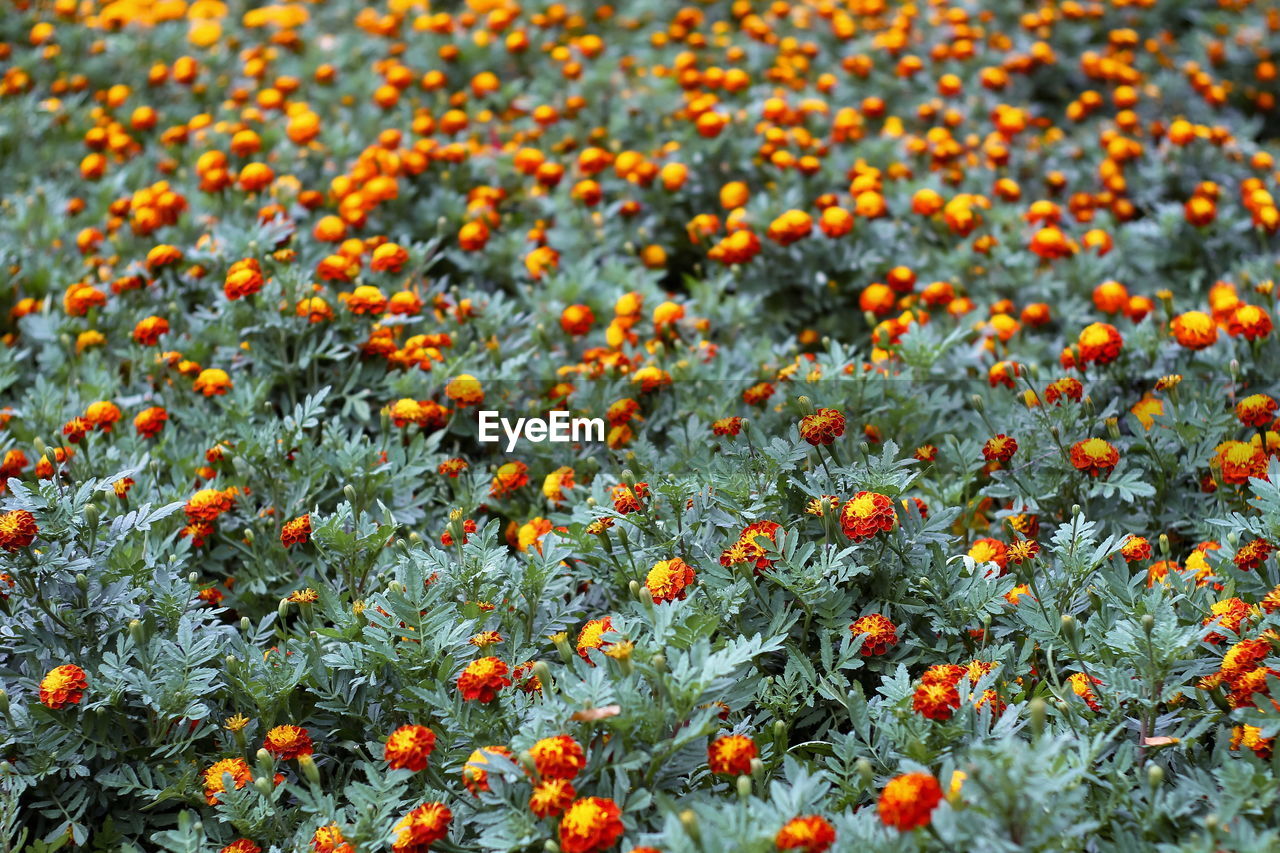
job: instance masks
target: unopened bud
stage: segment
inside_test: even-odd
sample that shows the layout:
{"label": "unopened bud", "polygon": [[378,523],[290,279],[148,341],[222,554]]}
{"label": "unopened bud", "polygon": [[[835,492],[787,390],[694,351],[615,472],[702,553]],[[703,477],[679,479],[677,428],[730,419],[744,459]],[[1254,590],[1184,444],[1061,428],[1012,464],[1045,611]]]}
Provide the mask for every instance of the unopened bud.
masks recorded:
{"label": "unopened bud", "polygon": [[629,590],[633,598],[634,598],[638,601],[644,601],[644,597],[640,583],[636,580],[632,579],[629,584]]}
{"label": "unopened bud", "polygon": [[746,775],[742,775],[737,778],[736,783],[737,791],[739,796],[742,800],[746,800],[750,798],[752,793],[752,780],[750,776]]}
{"label": "unopened bud", "polygon": [[320,772],[312,756],[307,753],[298,757],[298,764],[302,771],[305,778],[314,785],[319,785],[321,780]]}
{"label": "unopened bud", "polygon": [[690,809],[686,809],[680,813],[679,818],[682,825],[689,837],[696,842],[700,842],[700,828],[698,819],[696,813]]}
{"label": "unopened bud", "polygon": [[10,707],[9,698],[7,693],[4,689],[0,688],[0,714],[8,714]]}
{"label": "unopened bud", "polygon": [[90,530],[96,530],[100,521],[100,511],[96,504],[90,503],[84,507],[84,513],[86,521]]}
{"label": "unopened bud", "polygon": [[357,497],[356,492],[353,486],[349,484],[344,486],[343,491],[346,500],[354,506]]}
{"label": "unopened bud", "polygon": [[655,654],[650,660],[651,664],[656,671],[661,673],[666,671],[666,659],[664,655],[660,654]]}
{"label": "unopened bud", "polygon": [[1144,614],[1141,620],[1141,624],[1144,632],[1149,638],[1152,633],[1155,621],[1152,614]]}
{"label": "unopened bud", "polygon": [[265,796],[270,796],[272,792],[273,788],[272,782],[265,776],[260,776],[254,779],[254,786]]}
{"label": "unopened bud", "polygon": [[862,785],[863,789],[870,789],[874,783],[874,770],[870,761],[865,758],[859,758],[856,763],[855,767]]}
{"label": "unopened bud", "polygon": [[1043,733],[1047,719],[1048,704],[1043,697],[1036,696],[1029,702],[1030,726],[1033,736],[1038,737]]}
{"label": "unopened bud", "polygon": [[89,583],[87,576],[82,573],[77,573],[75,577],[75,581],[78,588],[82,593],[88,591]]}
{"label": "unopened bud", "polygon": [[129,622],[128,629],[131,640],[137,645],[142,646],[146,641],[146,635],[145,628],[142,622],[138,619],[134,619]]}
{"label": "unopened bud", "polygon": [[1147,774],[1148,784],[1153,788],[1159,787],[1162,783],[1165,775],[1163,767],[1155,763],[1150,763],[1147,768]]}
{"label": "unopened bud", "polygon": [[985,403],[982,397],[977,394],[975,394],[970,397],[971,404],[975,411],[982,413],[985,411]]}
{"label": "unopened bud", "polygon": [[289,610],[290,603],[287,598],[282,598],[278,605],[277,611],[279,619],[283,620],[287,618]]}
{"label": "unopened bud", "polygon": [[242,616],[240,620],[240,628],[242,632],[247,632],[251,630],[251,623],[250,619],[246,616]]}

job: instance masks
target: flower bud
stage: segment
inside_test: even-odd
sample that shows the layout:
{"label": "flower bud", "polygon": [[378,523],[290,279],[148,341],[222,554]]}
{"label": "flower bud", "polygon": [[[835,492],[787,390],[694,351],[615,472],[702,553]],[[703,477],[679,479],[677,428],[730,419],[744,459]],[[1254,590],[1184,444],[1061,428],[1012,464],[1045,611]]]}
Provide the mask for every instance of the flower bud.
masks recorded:
{"label": "flower bud", "polygon": [[90,530],[96,530],[100,521],[100,511],[96,504],[90,503],[84,507],[84,516]]}
{"label": "flower bud", "polygon": [[629,584],[629,590],[633,598],[642,602],[644,601],[643,589],[638,581],[633,579]]}
{"label": "flower bud", "polygon": [[1121,436],[1117,418],[1113,417],[1108,417],[1105,422],[1108,433],[1112,440],[1119,440]]}
{"label": "flower bud", "polygon": [[4,689],[0,688],[0,714],[8,714],[10,707],[9,698],[7,693]]}
{"label": "flower bud", "polygon": [[261,794],[268,797],[271,795],[273,788],[272,782],[265,776],[260,776],[254,779],[254,784]]}
{"label": "flower bud", "polygon": [[567,664],[572,660],[573,655],[573,651],[570,646],[565,632],[558,632],[550,637],[558,652],[563,662]]}
{"label": "flower bud", "polygon": [[1063,635],[1069,640],[1074,636],[1077,623],[1074,617],[1069,614],[1063,614],[1060,619],[1060,624]]}
{"label": "flower bud", "polygon": [[752,792],[752,780],[750,776],[746,775],[742,775],[737,778],[736,783],[737,791],[740,799],[745,800],[750,799]]}
{"label": "flower bud", "polygon": [[193,571],[188,576],[188,582],[193,585],[198,585],[199,581],[199,577],[198,573]]}
{"label": "flower bud", "polygon": [[297,760],[305,778],[314,785],[319,785],[321,779],[320,772],[312,756],[308,754],[299,756]]}
{"label": "flower bud", "polygon": [[354,506],[356,502],[356,492],[353,486],[348,484],[343,487],[343,493],[347,501]]}
{"label": "flower bud", "polygon": [[856,763],[855,767],[860,779],[863,789],[870,789],[874,783],[874,772],[872,764],[865,758],[859,758]]}
{"label": "flower bud", "polygon": [[131,640],[138,646],[144,645],[147,640],[145,627],[141,621],[137,619],[132,619],[128,625],[128,629]]}
{"label": "flower bud", "polygon": [[802,395],[797,398],[797,403],[800,410],[803,414],[808,415],[815,413],[815,408],[811,398],[806,395]]}
{"label": "flower bud", "polygon": [[700,827],[696,813],[691,809],[686,809],[680,813],[679,818],[682,825],[689,837],[697,843],[700,843]]}
{"label": "flower bud", "polygon": [[650,660],[651,664],[656,671],[660,673],[666,671],[666,659],[664,655],[660,654],[655,654]]}
{"label": "flower bud", "polygon": [[249,632],[251,629],[251,622],[247,616],[242,616],[240,620],[240,628],[242,632]]}
{"label": "flower bud", "polygon": [[1162,784],[1165,774],[1162,766],[1155,763],[1150,763],[1147,768],[1147,777],[1148,783],[1153,789],[1158,787]]}
{"label": "flower bud", "polygon": [[88,591],[89,583],[87,576],[82,573],[77,573],[75,576],[75,581],[78,588],[82,593],[86,593]]}
{"label": "flower bud", "polygon": [[1047,718],[1048,704],[1043,697],[1038,696],[1031,699],[1029,704],[1030,722],[1030,726],[1033,736],[1038,738],[1044,731]]}
{"label": "flower bud", "polygon": [[288,598],[281,598],[277,610],[279,619],[283,621],[288,615],[290,604]]}
{"label": "flower bud", "polygon": [[1141,624],[1144,632],[1149,638],[1151,636],[1154,625],[1154,618],[1152,614],[1144,614],[1141,620]]}
{"label": "flower bud", "polygon": [[985,410],[985,403],[981,395],[975,394],[971,396],[970,401],[973,408],[976,412],[983,413]]}

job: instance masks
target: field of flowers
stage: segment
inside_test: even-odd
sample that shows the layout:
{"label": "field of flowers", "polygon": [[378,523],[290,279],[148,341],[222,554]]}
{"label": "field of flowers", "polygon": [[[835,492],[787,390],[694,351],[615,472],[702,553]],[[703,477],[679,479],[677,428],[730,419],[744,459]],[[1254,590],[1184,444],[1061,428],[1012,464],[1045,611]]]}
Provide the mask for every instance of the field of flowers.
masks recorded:
{"label": "field of flowers", "polygon": [[[0,853],[23,851],[720,853],[786,851],[1276,851],[1280,842],[1280,352],[1276,316],[1280,5],[1262,0],[737,0],[300,2],[269,5],[232,0],[0,0]],[[480,412],[539,419],[554,410],[603,421],[603,440],[481,442]]]}

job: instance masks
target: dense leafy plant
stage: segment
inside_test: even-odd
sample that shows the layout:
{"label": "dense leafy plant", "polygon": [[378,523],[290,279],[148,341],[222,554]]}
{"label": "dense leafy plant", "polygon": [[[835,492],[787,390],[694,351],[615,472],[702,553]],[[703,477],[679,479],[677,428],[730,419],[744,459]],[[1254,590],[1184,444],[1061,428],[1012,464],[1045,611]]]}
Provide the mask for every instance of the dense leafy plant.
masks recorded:
{"label": "dense leafy plant", "polygon": [[[0,20],[0,302],[7,314],[0,375],[0,850],[474,851],[1275,850],[1280,721],[1280,480],[1275,313],[1275,9],[1245,2],[973,4],[850,2],[554,4],[238,4],[208,0],[12,1]],[[604,421],[604,440],[483,442],[480,411],[516,420],[561,411]]]}

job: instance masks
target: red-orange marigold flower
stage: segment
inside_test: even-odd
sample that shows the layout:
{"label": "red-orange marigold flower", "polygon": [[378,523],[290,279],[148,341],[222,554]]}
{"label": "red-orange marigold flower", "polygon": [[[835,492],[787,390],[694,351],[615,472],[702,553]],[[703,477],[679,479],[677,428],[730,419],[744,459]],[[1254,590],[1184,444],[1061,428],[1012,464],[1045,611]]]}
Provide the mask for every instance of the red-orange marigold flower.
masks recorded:
{"label": "red-orange marigold flower", "polygon": [[282,545],[286,548],[305,543],[310,540],[311,528],[310,517],[308,513],[286,522],[282,527],[280,538]]}
{"label": "red-orange marigold flower", "polygon": [[625,831],[621,818],[621,810],[611,798],[589,797],[573,802],[562,816],[559,827],[559,840],[562,853],[597,853],[611,847]]}
{"label": "red-orange marigold flower", "polygon": [[897,513],[890,498],[882,494],[862,490],[846,503],[841,511],[841,527],[846,536],[854,542],[867,540],[882,532],[891,532],[898,524]]}
{"label": "red-orange marigold flower", "polygon": [[660,561],[653,566],[647,576],[645,585],[655,604],[685,599],[687,587],[695,581],[695,572],[685,561],[677,557],[672,559]]}
{"label": "red-orange marigold flower", "polygon": [[223,779],[224,775],[228,775],[232,778],[234,789],[241,789],[252,780],[252,770],[245,760],[237,757],[219,760],[204,771],[203,777],[206,802],[210,805],[215,805],[219,802],[217,795],[226,791]]}
{"label": "red-orange marigold flower", "polygon": [[573,779],[582,769],[586,763],[585,755],[581,746],[570,735],[558,735],[538,740],[529,750],[540,776],[544,778]]}
{"label": "red-orange marigold flower", "polygon": [[882,792],[877,806],[881,822],[904,833],[928,825],[933,811],[942,800],[943,794],[937,779],[929,773],[918,772],[900,775],[890,780]]}
{"label": "red-orange marigold flower", "polygon": [[845,427],[845,416],[837,410],[832,408],[820,408],[814,414],[808,415],[801,419],[799,430],[801,437],[807,442],[815,446],[831,445],[837,437],[843,435]]}
{"label": "red-orange marigold flower", "polygon": [[26,510],[13,510],[0,514],[0,550],[13,552],[29,546],[35,539],[39,532],[34,515]]}
{"label": "red-orange marigold flower", "polygon": [[283,760],[290,760],[302,755],[312,755],[314,746],[306,729],[298,726],[290,725],[281,725],[273,728],[268,732],[264,740],[263,747],[267,751]]}
{"label": "red-orange marigold flower", "polygon": [[1092,476],[1109,473],[1118,464],[1119,456],[1117,449],[1108,442],[1100,438],[1090,438],[1074,443],[1070,449],[1071,462],[1075,468]]}
{"label": "red-orange marigold flower", "polygon": [[79,704],[88,685],[85,671],[75,664],[64,664],[49,671],[42,680],[39,686],[39,699],[41,703],[53,710],[58,710],[70,705]]}
{"label": "red-orange marigold flower", "polygon": [[732,734],[716,738],[708,747],[708,764],[712,773],[737,776],[750,774],[752,761],[758,756],[758,749],[752,738],[738,734]]}
{"label": "red-orange marigold flower", "polygon": [[418,806],[399,820],[393,828],[395,836],[392,846],[393,853],[428,853],[432,844],[446,837],[453,817],[451,810],[441,802],[430,802]]}
{"label": "red-orange marigold flower", "polygon": [[896,645],[898,641],[896,627],[888,618],[878,613],[872,613],[860,617],[851,624],[850,630],[855,639],[862,634],[867,635],[861,646],[860,655],[865,656],[884,654],[890,646]]}
{"label": "red-orange marigold flower", "polygon": [[464,700],[471,701],[490,702],[496,697],[497,691],[512,684],[511,680],[508,676],[509,671],[506,663],[495,657],[488,656],[469,663],[457,680],[457,686]]}
{"label": "red-orange marigold flower", "polygon": [[407,769],[414,772],[418,772],[426,768],[429,756],[435,748],[436,736],[432,730],[423,725],[405,725],[390,733],[384,748],[384,757],[391,769]]}
{"label": "red-orange marigold flower", "polygon": [[544,818],[558,815],[568,808],[575,798],[577,793],[572,783],[568,779],[556,778],[545,778],[534,786],[529,801],[530,811],[539,818]]}
{"label": "red-orange marigold flower", "polygon": [[775,837],[775,846],[781,851],[796,850],[805,853],[823,853],[833,845],[836,839],[835,829],[827,820],[818,815],[804,815],[791,819],[779,831]]}

